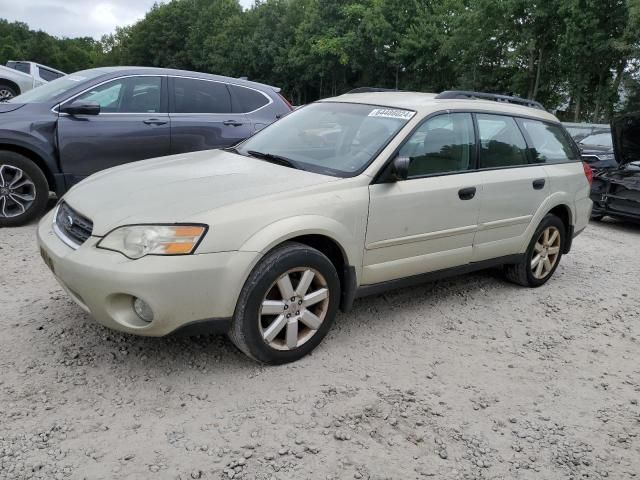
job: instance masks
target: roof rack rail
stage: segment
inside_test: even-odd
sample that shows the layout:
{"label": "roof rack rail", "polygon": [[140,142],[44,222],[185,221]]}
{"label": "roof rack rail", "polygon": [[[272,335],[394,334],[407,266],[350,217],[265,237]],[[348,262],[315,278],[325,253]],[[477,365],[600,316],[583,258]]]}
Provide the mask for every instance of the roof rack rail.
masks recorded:
{"label": "roof rack rail", "polygon": [[478,99],[517,104],[537,109],[546,110],[542,104],[536,101],[514,96],[471,91],[464,91],[452,90],[450,91],[445,91],[439,94],[434,98],[439,99],[461,99],[465,98],[470,99]]}
{"label": "roof rack rail", "polygon": [[358,87],[347,92],[347,94],[363,93],[380,92],[396,92],[400,90],[395,89],[386,88],[374,87]]}

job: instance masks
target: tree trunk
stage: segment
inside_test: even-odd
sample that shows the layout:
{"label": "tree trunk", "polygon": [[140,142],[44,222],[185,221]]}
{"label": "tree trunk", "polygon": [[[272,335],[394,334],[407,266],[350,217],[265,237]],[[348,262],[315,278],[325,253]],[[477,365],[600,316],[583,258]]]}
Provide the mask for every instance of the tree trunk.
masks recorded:
{"label": "tree trunk", "polygon": [[534,81],[535,59],[535,52],[534,48],[530,48],[528,66],[527,70],[528,74],[529,84],[527,96],[528,99],[534,99]]}
{"label": "tree trunk", "polygon": [[579,122],[580,117],[581,103],[582,92],[578,90],[576,97],[574,109],[574,122]]}
{"label": "tree trunk", "polygon": [[540,83],[542,69],[543,55],[543,48],[540,48],[538,58],[537,68],[534,88],[533,90],[533,94],[530,98],[535,100],[538,94]]}
{"label": "tree trunk", "polygon": [[399,90],[399,66],[396,66],[395,77],[395,89],[398,90]]}

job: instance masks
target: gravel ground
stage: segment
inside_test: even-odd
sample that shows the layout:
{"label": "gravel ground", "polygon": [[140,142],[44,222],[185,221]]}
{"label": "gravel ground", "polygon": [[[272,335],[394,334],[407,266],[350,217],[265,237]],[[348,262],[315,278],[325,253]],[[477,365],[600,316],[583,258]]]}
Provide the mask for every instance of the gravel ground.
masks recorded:
{"label": "gravel ground", "polygon": [[132,478],[275,479],[402,479],[419,478],[458,479],[625,479],[640,476],[640,298],[638,291],[640,228],[611,221],[593,225],[577,239],[572,253],[564,258],[553,280],[540,289],[525,289],[506,283],[496,271],[488,271],[359,300],[350,314],[340,314],[332,331],[314,354],[297,363],[280,367],[264,367],[246,359],[223,337],[145,339],[112,332],[96,324],[65,296],[39,257],[34,238],[35,226],[0,230],[0,373],[0,479]]}

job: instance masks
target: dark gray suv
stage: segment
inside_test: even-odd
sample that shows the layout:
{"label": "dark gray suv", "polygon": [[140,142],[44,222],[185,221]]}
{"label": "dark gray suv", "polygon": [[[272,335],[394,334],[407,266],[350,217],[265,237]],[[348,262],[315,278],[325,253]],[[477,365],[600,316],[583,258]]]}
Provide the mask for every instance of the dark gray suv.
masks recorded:
{"label": "dark gray suv", "polygon": [[248,137],[291,111],[292,107],[279,93],[278,88],[244,80],[179,70],[129,67],[111,67],[81,71],[61,78],[0,104],[0,226],[14,226],[23,224],[40,214],[46,206],[50,190],[59,196],[80,180],[100,170],[126,163],[149,158],[200,150],[228,147]]}

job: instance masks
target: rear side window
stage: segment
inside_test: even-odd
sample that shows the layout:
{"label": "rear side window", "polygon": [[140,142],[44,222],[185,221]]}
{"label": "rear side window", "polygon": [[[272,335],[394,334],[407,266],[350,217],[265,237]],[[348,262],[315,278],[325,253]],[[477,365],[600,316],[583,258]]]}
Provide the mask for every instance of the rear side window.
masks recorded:
{"label": "rear side window", "polygon": [[237,113],[246,113],[254,111],[268,104],[269,100],[265,95],[255,90],[234,85],[230,85],[229,88],[233,90],[234,99],[237,104],[234,109]]}
{"label": "rear side window", "polygon": [[533,163],[561,163],[578,159],[577,153],[572,146],[568,136],[560,126],[546,123],[540,121],[525,119],[518,120],[528,138],[532,148],[533,158]]}
{"label": "rear side window", "polygon": [[22,62],[8,62],[7,65],[10,68],[14,69],[23,73],[30,74],[30,64]]}
{"label": "rear side window", "polygon": [[473,124],[471,114],[467,113],[454,113],[436,116],[424,122],[412,135],[400,151],[398,155],[411,158],[408,177],[413,178],[422,176],[464,171],[472,169],[475,149],[475,141]]}
{"label": "rear side window", "polygon": [[41,78],[46,81],[50,81],[54,80],[58,78],[63,75],[58,73],[42,67],[38,67],[38,73],[40,77]]}
{"label": "rear side window", "polygon": [[227,86],[219,82],[175,77],[174,83],[175,113],[231,113],[231,98]]}
{"label": "rear side window", "polygon": [[480,168],[497,168],[524,165],[528,163],[527,158],[526,143],[514,119],[506,116],[487,114],[478,114],[477,119],[480,143],[480,153],[479,158],[480,164]]}

